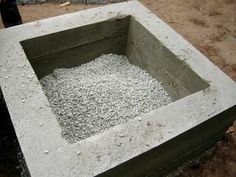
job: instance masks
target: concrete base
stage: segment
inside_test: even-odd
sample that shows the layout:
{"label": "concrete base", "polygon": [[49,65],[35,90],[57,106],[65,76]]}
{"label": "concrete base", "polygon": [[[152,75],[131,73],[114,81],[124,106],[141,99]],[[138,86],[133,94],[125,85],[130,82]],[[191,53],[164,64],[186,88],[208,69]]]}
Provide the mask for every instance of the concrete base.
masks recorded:
{"label": "concrete base", "polygon": [[[84,177],[97,176],[125,176],[130,177],[135,176],[161,176],[187,159],[199,153],[214,144],[236,117],[236,84],[190,44],[152,13],[136,1],[129,1],[51,18],[6,29],[0,31],[0,40],[2,44],[0,48],[0,82],[16,133],[28,166],[31,176],[68,176],[79,176]],[[94,59],[104,53],[126,54],[130,62],[145,69],[154,77],[161,81],[175,101],[170,104],[128,122],[112,128],[106,131],[73,144],[69,144],[60,134],[60,128],[39,83],[38,79],[52,72],[57,67],[74,67]]]}

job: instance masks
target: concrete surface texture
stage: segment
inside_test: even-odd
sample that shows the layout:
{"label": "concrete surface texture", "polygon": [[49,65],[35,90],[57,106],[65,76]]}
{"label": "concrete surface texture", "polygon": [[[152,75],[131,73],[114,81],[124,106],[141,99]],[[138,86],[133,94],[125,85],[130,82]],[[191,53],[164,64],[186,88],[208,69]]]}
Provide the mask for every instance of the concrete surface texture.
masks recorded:
{"label": "concrete surface texture", "polygon": [[[194,149],[201,149],[202,145],[209,145],[209,138],[213,141],[218,137],[235,118],[236,88],[235,83],[185,40],[162,21],[136,1],[130,1],[88,10],[30,23],[0,31],[0,40],[5,42],[0,48],[0,82],[17,136],[27,163],[31,176],[95,176],[99,174],[103,176],[149,176],[161,174],[163,169],[178,158],[183,157]],[[145,29],[155,38],[155,46],[148,46],[147,50],[141,46],[142,52],[133,49],[125,51],[132,62],[132,54],[141,60],[134,61],[137,65],[142,61],[140,56],[149,51],[150,47],[160,47],[161,52],[165,51],[162,56],[167,53],[166,60],[177,62],[176,58],[181,61],[179,70],[183,70],[181,78],[173,77],[172,68],[163,68],[162,71],[169,71],[165,74],[174,81],[167,83],[169,88],[180,86],[186,89],[186,93],[177,98],[175,102],[137,118],[114,127],[102,133],[88,138],[71,145],[66,142],[60,134],[60,128],[39,83],[37,76],[30,64],[31,60],[24,51],[19,41],[30,39],[70,29],[105,21],[124,18],[126,16],[132,16],[130,24],[137,22]],[[145,38],[132,39],[133,34],[129,30],[128,41],[138,47],[145,42]],[[201,85],[195,89],[187,84],[183,78],[190,73],[190,82],[196,79]],[[158,67],[163,67],[163,61],[150,57],[151,64],[160,63]],[[143,62],[141,65],[150,72],[152,68]],[[14,49],[10,54],[9,48]],[[212,129],[212,125],[217,125]]]}

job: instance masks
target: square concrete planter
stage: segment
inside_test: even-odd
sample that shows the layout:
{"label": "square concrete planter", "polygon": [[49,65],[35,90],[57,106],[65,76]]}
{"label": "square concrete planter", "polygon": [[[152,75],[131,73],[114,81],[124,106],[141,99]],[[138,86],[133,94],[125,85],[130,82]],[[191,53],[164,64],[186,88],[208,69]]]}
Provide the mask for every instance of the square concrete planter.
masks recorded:
{"label": "square concrete planter", "polygon": [[[167,172],[193,156],[199,154],[217,141],[236,117],[236,84],[197,50],[161,20],[136,1],[129,1],[51,18],[22,25],[0,31],[0,83],[22,151],[24,155],[31,177],[58,177],[63,176],[70,177],[113,176],[126,177],[161,176]],[[116,126],[104,132],[72,144],[68,143],[61,135],[61,129],[40,86],[39,79],[48,74],[58,67],[74,67],[94,59],[104,53],[113,53],[126,55],[130,62],[141,67],[149,72],[154,77],[161,81],[173,99],[172,103],[122,124]]]}

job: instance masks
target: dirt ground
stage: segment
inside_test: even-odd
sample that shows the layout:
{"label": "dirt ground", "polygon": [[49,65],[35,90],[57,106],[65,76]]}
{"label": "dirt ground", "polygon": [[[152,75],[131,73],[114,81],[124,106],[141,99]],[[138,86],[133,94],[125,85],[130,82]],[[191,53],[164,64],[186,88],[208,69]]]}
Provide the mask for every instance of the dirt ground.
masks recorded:
{"label": "dirt ground", "polygon": [[[236,0],[139,0],[142,3],[179,33],[205,55],[231,78],[236,81]],[[199,162],[193,162],[183,169],[179,170],[181,172],[176,176],[181,177],[236,177],[236,131],[232,129],[231,133],[227,133],[223,139],[217,144],[213,154],[204,159]],[[99,5],[94,5],[72,4],[66,7],[59,8],[59,4],[45,3],[44,4],[30,5],[20,5],[19,7],[24,23],[67,13],[98,6]],[[2,24],[0,22],[0,28],[3,28]],[[236,124],[233,128],[236,129]]]}

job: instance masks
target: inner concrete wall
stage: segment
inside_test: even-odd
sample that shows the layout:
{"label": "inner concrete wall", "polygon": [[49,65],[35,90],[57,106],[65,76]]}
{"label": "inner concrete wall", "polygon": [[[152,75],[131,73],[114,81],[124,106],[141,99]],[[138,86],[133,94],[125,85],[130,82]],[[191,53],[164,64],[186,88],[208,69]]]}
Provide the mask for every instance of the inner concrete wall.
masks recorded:
{"label": "inner concrete wall", "polygon": [[77,66],[90,61],[103,54],[113,53],[125,55],[127,37],[128,33],[129,22],[130,16],[120,19],[115,19],[81,27],[55,33],[22,41],[21,44],[35,72],[39,79],[46,75],[52,73],[54,69],[59,68],[69,68]]}
{"label": "inner concrete wall", "polygon": [[169,93],[174,99],[178,99],[206,88],[208,87],[208,83],[204,81],[183,62],[180,60],[156,38],[146,29],[138,22],[133,18],[130,19],[129,35],[127,43],[127,49],[126,54],[129,59],[132,63],[141,67],[146,70],[155,78],[161,81],[164,86]]}
{"label": "inner concrete wall", "polygon": [[120,19],[115,19],[81,27],[55,33],[23,41],[21,43],[27,56],[39,79],[46,75],[51,74],[55,68],[69,68],[77,66],[90,61],[103,54],[113,53],[125,55],[127,56],[131,63],[141,67],[146,70],[155,78],[162,82],[165,88],[173,99],[175,100],[179,99],[208,87],[208,83],[204,81],[183,62],[180,60],[145,28],[131,16]]}

